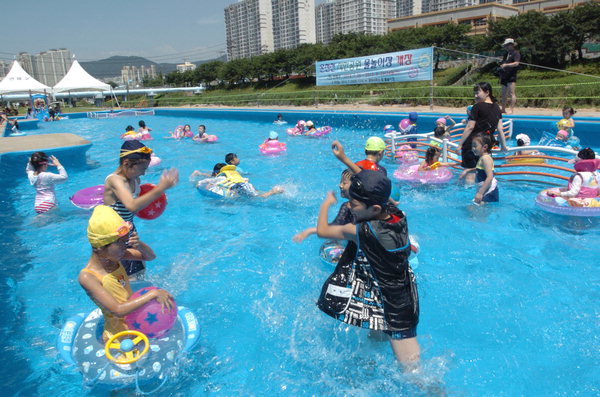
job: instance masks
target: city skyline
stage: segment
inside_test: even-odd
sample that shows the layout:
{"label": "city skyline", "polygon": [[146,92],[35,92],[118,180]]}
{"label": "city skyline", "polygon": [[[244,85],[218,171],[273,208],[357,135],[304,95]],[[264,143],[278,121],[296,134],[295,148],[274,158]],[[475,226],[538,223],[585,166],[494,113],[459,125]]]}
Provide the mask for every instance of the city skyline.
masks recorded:
{"label": "city skyline", "polygon": [[[121,2],[109,0],[102,3],[102,7],[95,8],[91,12],[88,3],[72,0],[62,0],[38,11],[12,3],[7,8],[7,17],[2,25],[3,33],[0,37],[0,60],[11,62],[21,52],[35,54],[55,48],[68,48],[80,62],[99,60],[115,56],[140,56],[158,63],[180,63],[184,61],[198,61],[216,58],[226,53],[226,43],[224,9],[238,0],[227,0],[218,2],[203,0],[172,0],[169,4],[136,0]],[[316,0],[317,5],[324,0]]]}

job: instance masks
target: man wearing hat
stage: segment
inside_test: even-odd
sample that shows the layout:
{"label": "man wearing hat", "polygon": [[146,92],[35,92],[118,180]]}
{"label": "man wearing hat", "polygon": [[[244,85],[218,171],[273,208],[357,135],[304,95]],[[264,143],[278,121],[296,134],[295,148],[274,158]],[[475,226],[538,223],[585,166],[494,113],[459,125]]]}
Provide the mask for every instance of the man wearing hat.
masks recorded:
{"label": "man wearing hat", "polygon": [[513,114],[516,101],[516,90],[517,72],[521,57],[520,53],[515,49],[516,43],[513,38],[506,38],[502,45],[506,52],[501,63],[500,67],[502,71],[500,74],[500,83],[502,87],[501,109],[503,113],[507,113],[506,111],[507,97],[510,96],[510,110],[509,114]]}

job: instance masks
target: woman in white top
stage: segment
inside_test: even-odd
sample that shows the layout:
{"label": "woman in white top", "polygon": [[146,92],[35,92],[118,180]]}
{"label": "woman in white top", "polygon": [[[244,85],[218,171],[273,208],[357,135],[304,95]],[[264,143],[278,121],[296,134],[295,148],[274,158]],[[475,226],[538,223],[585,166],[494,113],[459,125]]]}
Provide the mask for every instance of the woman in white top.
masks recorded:
{"label": "woman in white top", "polygon": [[[56,199],[54,185],[62,182],[68,179],[67,172],[55,156],[48,157],[43,151],[33,153],[27,166],[26,171],[30,182],[36,189],[35,208],[36,214],[45,213],[56,206]],[[59,173],[58,174],[47,172],[49,165],[56,166]]]}

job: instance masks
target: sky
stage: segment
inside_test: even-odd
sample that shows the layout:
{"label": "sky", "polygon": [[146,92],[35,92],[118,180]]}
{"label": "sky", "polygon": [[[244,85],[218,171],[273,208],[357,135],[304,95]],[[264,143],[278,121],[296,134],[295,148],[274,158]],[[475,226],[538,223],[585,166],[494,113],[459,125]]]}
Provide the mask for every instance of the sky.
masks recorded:
{"label": "sky", "polygon": [[3,6],[3,21],[0,25],[0,60],[12,61],[19,52],[34,54],[54,48],[67,48],[81,61],[99,60],[116,55],[144,57],[156,62],[178,63],[185,60],[192,61],[211,59],[226,53],[226,39],[224,21],[224,8],[238,0],[119,0],[90,1],[86,0],[53,0],[55,1],[23,3],[12,1]]}

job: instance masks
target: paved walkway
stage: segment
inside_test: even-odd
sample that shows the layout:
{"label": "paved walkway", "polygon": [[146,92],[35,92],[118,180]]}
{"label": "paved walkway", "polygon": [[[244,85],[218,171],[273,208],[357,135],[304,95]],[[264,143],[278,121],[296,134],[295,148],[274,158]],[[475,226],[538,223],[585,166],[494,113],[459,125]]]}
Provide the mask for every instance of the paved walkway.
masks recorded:
{"label": "paved walkway", "polygon": [[91,144],[91,142],[74,134],[68,133],[57,133],[55,134],[46,134],[12,137],[4,137],[0,138],[0,154],[14,152],[31,152],[57,148],[79,146]]}

